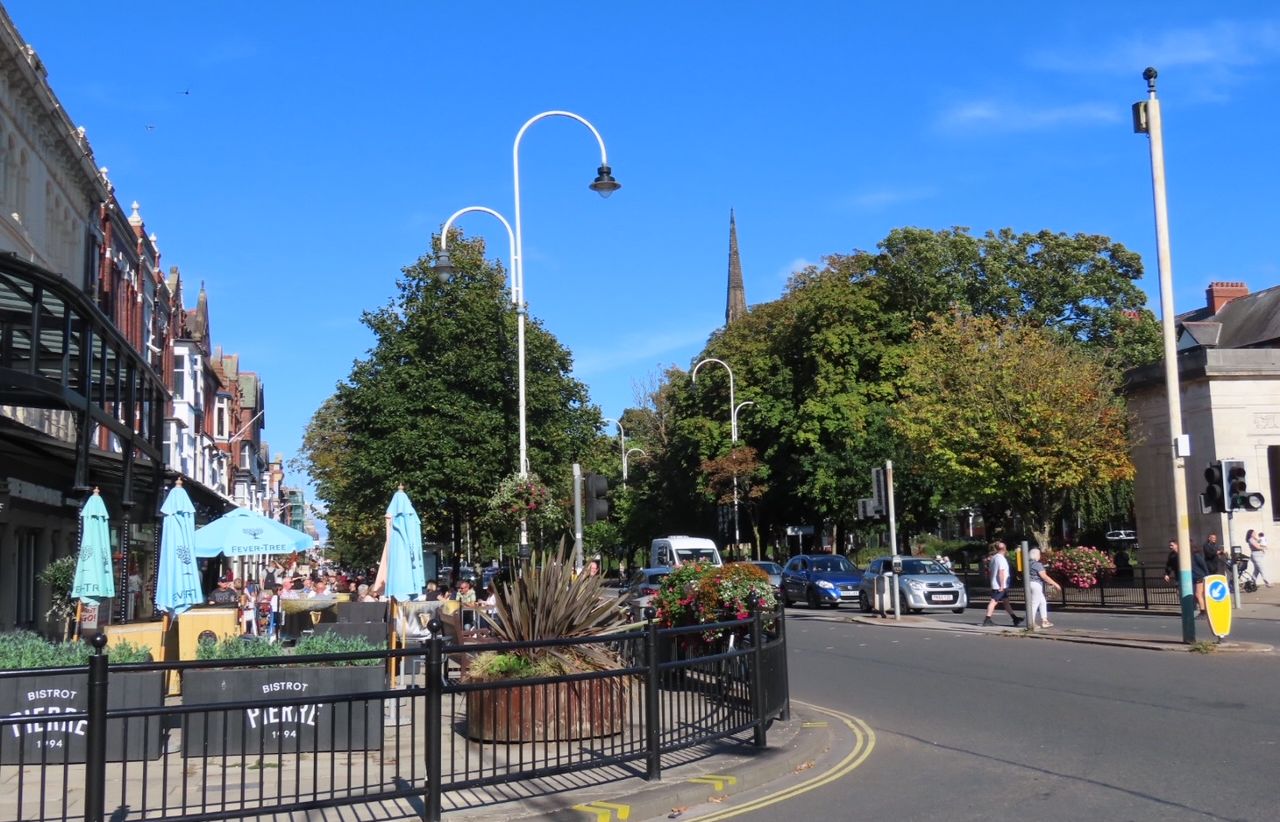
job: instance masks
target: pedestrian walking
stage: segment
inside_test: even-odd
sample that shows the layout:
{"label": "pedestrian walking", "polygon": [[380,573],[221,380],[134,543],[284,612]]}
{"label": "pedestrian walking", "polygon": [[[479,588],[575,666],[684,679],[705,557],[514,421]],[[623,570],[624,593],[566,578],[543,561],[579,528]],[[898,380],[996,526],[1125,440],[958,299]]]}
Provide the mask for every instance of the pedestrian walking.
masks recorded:
{"label": "pedestrian walking", "polygon": [[991,599],[988,605],[983,625],[987,626],[994,625],[992,618],[997,606],[1001,605],[1011,618],[1014,627],[1020,625],[1022,621],[1013,611],[1009,596],[1011,577],[1006,544],[1002,542],[995,542],[995,551],[990,558],[990,575]]}
{"label": "pedestrian walking", "polygon": [[1259,580],[1263,581],[1266,587],[1270,588],[1271,584],[1265,576],[1261,563],[1266,550],[1262,541],[1263,537],[1261,533],[1256,534],[1251,528],[1246,535],[1246,542],[1250,550],[1250,560],[1253,574],[1255,581]]}
{"label": "pedestrian walking", "polygon": [[1178,578],[1180,569],[1180,562],[1179,551],[1177,541],[1169,541],[1169,551],[1164,568],[1164,580],[1167,584]]}
{"label": "pedestrian walking", "polygon": [[1060,591],[1062,587],[1047,574],[1047,570],[1041,560],[1041,552],[1039,548],[1032,548],[1029,553],[1028,579],[1029,583],[1031,600],[1028,609],[1028,619],[1035,625],[1038,613],[1040,627],[1047,628],[1054,627],[1053,623],[1049,622],[1047,616],[1047,599],[1045,595],[1045,586],[1049,585]]}
{"label": "pedestrian walking", "polygon": [[1195,598],[1198,612],[1202,615],[1206,613],[1205,600],[1205,578],[1209,573],[1209,567],[1206,560],[1205,551],[1192,551],[1192,574]]}

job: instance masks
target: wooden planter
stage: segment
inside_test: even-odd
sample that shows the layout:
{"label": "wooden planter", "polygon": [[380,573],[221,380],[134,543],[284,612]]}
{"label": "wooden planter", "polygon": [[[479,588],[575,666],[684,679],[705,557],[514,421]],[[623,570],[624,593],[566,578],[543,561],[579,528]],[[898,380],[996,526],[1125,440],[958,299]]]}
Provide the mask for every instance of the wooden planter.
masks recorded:
{"label": "wooden planter", "polygon": [[[46,675],[0,679],[0,714],[8,716],[31,715],[32,722],[0,728],[4,738],[0,742],[0,764],[45,764],[84,763],[86,753],[86,720],[66,721],[48,717],[66,713],[85,712],[88,707],[86,673]],[[161,755],[161,715],[128,719],[109,719],[107,726],[107,760],[112,761],[155,759]],[[132,672],[109,675],[107,709],[160,708],[164,705],[164,672]]]}
{"label": "wooden planter", "polygon": [[535,685],[519,685],[492,682],[486,689],[467,692],[467,735],[472,739],[500,742],[545,742],[578,740],[615,735],[624,729],[627,715],[627,687],[616,678]]}
{"label": "wooden planter", "polygon": [[[184,673],[183,704],[208,706],[208,712],[187,715],[182,756],[187,757],[300,752],[374,750],[382,747],[384,711],[381,698],[362,701],[331,701],[328,697],[385,690],[385,666],[283,668],[209,669],[188,670]],[[271,705],[269,701],[301,697],[317,697],[314,703],[287,706]],[[236,707],[222,708],[225,703],[239,703]]]}

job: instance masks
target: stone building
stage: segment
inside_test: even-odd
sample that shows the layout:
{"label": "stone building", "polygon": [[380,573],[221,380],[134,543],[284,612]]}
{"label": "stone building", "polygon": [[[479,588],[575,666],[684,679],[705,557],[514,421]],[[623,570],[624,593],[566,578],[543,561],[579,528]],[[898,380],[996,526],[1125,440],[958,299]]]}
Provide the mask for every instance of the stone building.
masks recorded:
{"label": "stone building", "polygon": [[[1280,549],[1280,285],[1253,294],[1240,282],[1214,282],[1206,289],[1206,306],[1178,317],[1178,366],[1184,431],[1190,438],[1191,456],[1185,460],[1191,539],[1196,546],[1202,544],[1210,532],[1219,534],[1220,543],[1227,543],[1228,519],[1225,515],[1202,513],[1199,497],[1205,486],[1203,471],[1213,461],[1233,457],[1244,461],[1250,490],[1260,491],[1267,499],[1260,511],[1235,513],[1232,544],[1243,545],[1246,530],[1267,532],[1270,544]],[[1135,439],[1131,454],[1136,469],[1135,498],[1136,524],[1145,563],[1162,564],[1167,542],[1177,533],[1172,498],[1171,454],[1163,365],[1157,364],[1130,372],[1126,390]],[[1280,576],[1280,550],[1271,550],[1266,567],[1269,576]]]}

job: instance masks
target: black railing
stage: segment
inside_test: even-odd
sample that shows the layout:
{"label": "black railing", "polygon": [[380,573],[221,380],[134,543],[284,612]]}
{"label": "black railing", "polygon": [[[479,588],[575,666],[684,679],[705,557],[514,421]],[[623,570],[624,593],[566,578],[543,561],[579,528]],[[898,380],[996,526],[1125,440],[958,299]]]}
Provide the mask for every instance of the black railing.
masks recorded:
{"label": "black railing", "polygon": [[[1051,603],[1063,607],[1136,607],[1148,609],[1169,607],[1176,609],[1181,605],[1177,579],[1165,582],[1162,569],[1137,566],[1120,572],[1106,572],[1099,574],[1095,585],[1088,588],[1079,588],[1056,576],[1062,587],[1061,592],[1047,591]],[[979,570],[957,571],[966,584],[971,602],[981,601],[989,592],[988,580]],[[1024,600],[1021,576],[1017,576],[1010,590],[1012,600],[1020,603]]]}
{"label": "black railing", "polygon": [[[0,818],[19,820],[216,820],[380,802],[389,811],[436,821],[447,809],[564,789],[562,774],[594,774],[599,780],[638,776],[654,781],[672,763],[686,760],[717,740],[764,747],[770,721],[787,717],[789,704],[783,615],[775,612],[746,620],[663,630],[651,622],[609,636],[518,644],[471,640],[446,645],[438,622],[432,638],[413,648],[348,655],[111,665],[101,649],[86,668],[0,672],[0,699],[8,692],[29,703],[28,713],[0,717],[0,778],[9,789],[0,799]],[[617,652],[622,664],[611,669],[530,679],[482,681],[467,674],[477,654],[542,649],[564,652],[602,643]],[[182,701],[163,695],[180,680]]]}

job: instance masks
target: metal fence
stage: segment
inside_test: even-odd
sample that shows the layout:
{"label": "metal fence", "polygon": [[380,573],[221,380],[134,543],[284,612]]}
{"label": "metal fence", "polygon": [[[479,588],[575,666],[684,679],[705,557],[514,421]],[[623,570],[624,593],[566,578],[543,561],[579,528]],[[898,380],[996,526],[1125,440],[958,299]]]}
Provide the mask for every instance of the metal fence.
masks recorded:
{"label": "metal fence", "polygon": [[[1138,566],[1129,569],[1130,573],[1100,573],[1096,586],[1083,589],[1063,583],[1061,592],[1046,590],[1050,603],[1063,607],[1105,607],[1118,606],[1148,609],[1169,607],[1175,609],[1181,606],[1177,579],[1167,582],[1163,579],[1163,570]],[[980,600],[989,590],[987,578],[977,569],[956,572],[965,583],[970,595],[970,600]],[[1019,575],[1010,589],[1010,598],[1015,602],[1023,602],[1023,589]]]}
{"label": "metal fence", "polygon": [[[214,820],[384,802],[431,821],[441,818],[443,794],[611,767],[652,780],[685,749],[723,739],[764,747],[768,723],[789,713],[785,627],[781,611],[739,621],[663,630],[651,622],[610,636],[520,644],[446,644],[437,622],[433,637],[417,647],[350,655],[111,665],[101,647],[86,668],[0,672],[0,698],[15,696],[33,706],[0,719],[0,818],[18,820]],[[466,673],[480,651],[566,650],[602,644],[619,653],[621,667],[589,673],[516,680],[478,681]],[[180,678],[182,702],[163,694]]]}

